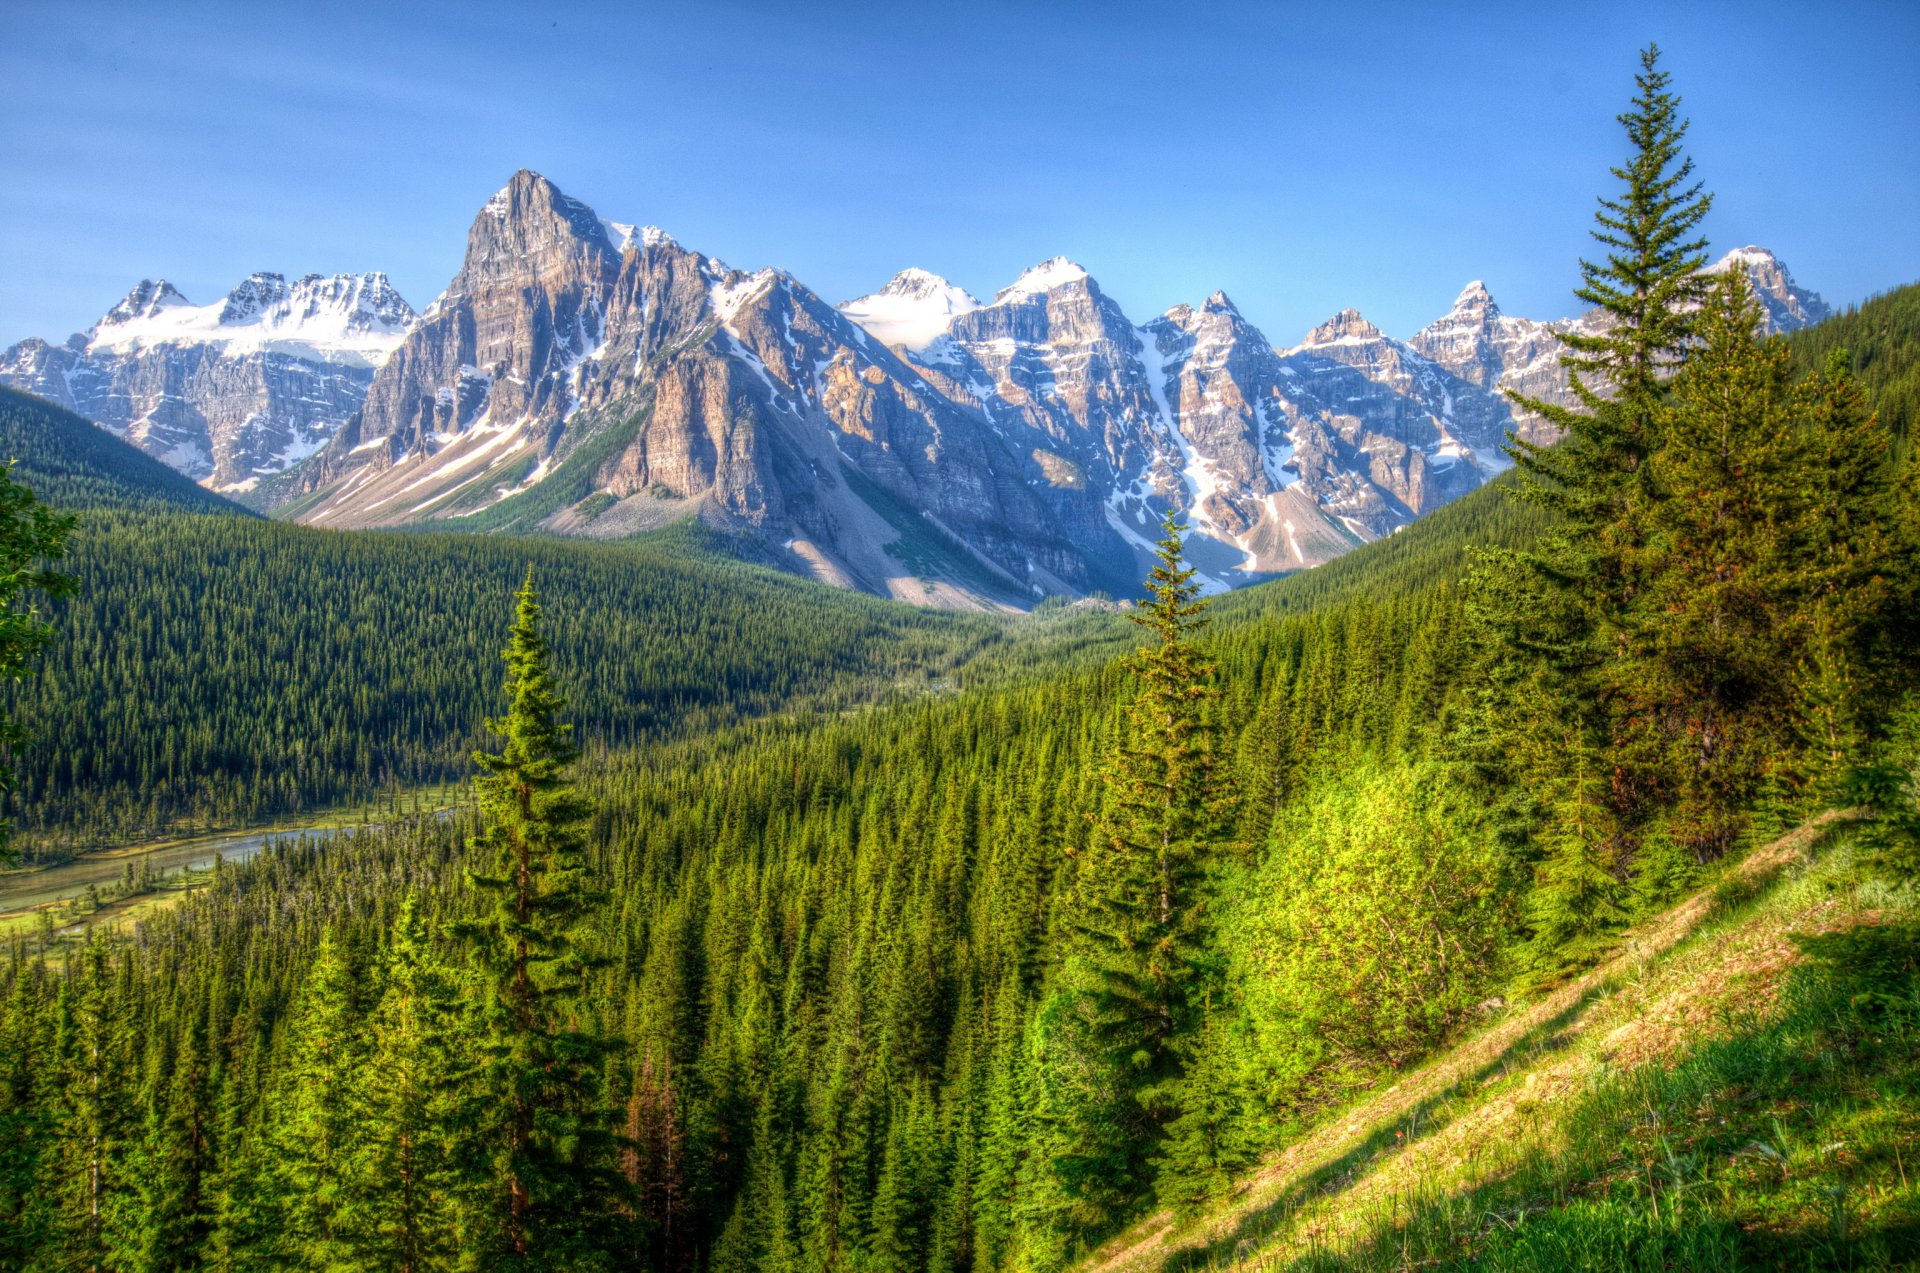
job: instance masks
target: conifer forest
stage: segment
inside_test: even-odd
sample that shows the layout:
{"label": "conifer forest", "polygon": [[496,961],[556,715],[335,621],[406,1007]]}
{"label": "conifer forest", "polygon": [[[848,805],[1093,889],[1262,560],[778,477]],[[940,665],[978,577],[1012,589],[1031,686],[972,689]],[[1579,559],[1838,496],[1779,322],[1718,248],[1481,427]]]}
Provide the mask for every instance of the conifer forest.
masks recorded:
{"label": "conifer forest", "polygon": [[[31,394],[0,390],[0,663],[8,829],[0,886],[0,1270],[598,1270],[961,1273],[1082,1269],[1896,1269],[1920,1264],[1920,288],[1896,288],[1787,335],[1771,335],[1745,273],[1706,271],[1715,174],[1693,162],[1682,91],[1652,48],[1632,68],[1577,285],[1599,319],[1555,334],[1569,395],[1512,398],[1546,425],[1494,481],[1332,562],[1224,593],[1205,588],[1180,510],[1167,508],[1132,598],[1042,601],[1028,612],[926,609],[806,580],[741,555],[699,520],[624,538],[325,529],[249,512]],[[1658,1048],[1625,1015],[1577,1085],[1528,1078],[1577,1055],[1580,1004],[1645,990],[1778,921],[1759,972],[1664,998]],[[1557,1022],[1292,1186],[1316,1149],[1547,1003]],[[130,847],[271,826],[287,829],[257,856],[153,875]],[[1438,1158],[1390,1189],[1395,1162],[1448,1134],[1449,1121],[1531,1155],[1496,1171]],[[12,908],[6,891],[119,853],[125,870],[82,895]],[[1755,871],[1799,844],[1779,880]]]}

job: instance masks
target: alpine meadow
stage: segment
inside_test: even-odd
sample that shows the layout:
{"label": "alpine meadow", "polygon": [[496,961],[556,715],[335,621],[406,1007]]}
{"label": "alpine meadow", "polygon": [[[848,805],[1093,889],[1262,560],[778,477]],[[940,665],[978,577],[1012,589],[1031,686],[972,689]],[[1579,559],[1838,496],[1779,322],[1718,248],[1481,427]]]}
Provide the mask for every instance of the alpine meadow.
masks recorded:
{"label": "alpine meadow", "polygon": [[[1829,306],[1765,249],[1710,250],[1726,116],[1702,113],[1689,61],[1650,44],[1603,78],[1617,117],[1580,179],[1598,196],[1568,318],[1508,316],[1479,282],[1408,342],[1346,308],[1292,347],[1271,343],[1223,293],[1136,325],[1084,267],[1053,257],[986,301],[922,269],[837,307],[782,270],[738,271],[655,228],[616,224],[527,169],[481,207],[445,292],[416,312],[386,274],[254,275],[211,307],[151,279],[65,345],[30,338],[0,354],[0,780],[0,1270],[1048,1273],[1069,1270],[1888,1270],[1920,1267],[1920,298],[1899,276]],[[982,224],[1056,197],[1020,182],[964,194]],[[692,46],[695,17],[661,15],[659,37]]]}

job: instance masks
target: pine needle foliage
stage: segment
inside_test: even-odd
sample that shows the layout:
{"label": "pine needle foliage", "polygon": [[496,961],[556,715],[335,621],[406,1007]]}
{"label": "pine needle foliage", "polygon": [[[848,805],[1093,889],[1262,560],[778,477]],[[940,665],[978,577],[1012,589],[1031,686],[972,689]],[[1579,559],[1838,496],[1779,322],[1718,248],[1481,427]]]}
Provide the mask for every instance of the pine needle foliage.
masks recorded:
{"label": "pine needle foliage", "polygon": [[1224,787],[1220,732],[1212,708],[1218,697],[1215,662],[1196,643],[1207,604],[1183,553],[1181,523],[1168,514],[1144,600],[1130,617],[1152,635],[1124,664],[1132,696],[1099,778],[1103,796],[1090,846],[1079,866],[1076,947],[1069,969],[1084,1046],[1111,1084],[1094,1084],[1114,1102],[1096,1117],[1107,1134],[1090,1139],[1107,1150],[1064,1154],[1060,1173],[1072,1192],[1089,1193],[1125,1180],[1141,1185],[1162,1130],[1178,1117],[1189,1048],[1211,980],[1207,881],[1232,826],[1232,804]]}
{"label": "pine needle foliage", "polygon": [[474,847],[495,857],[494,873],[472,873],[472,884],[495,900],[491,917],[469,929],[476,963],[488,982],[482,1069],[498,1100],[498,1125],[491,1129],[496,1188],[496,1268],[572,1268],[598,1248],[619,1190],[614,1138],[606,1110],[601,1071],[610,1043],[595,1027],[584,999],[587,975],[597,962],[580,944],[582,928],[605,899],[591,884],[582,828],[591,811],[568,777],[577,754],[570,727],[557,719],[565,704],[549,673],[550,650],[541,630],[542,614],[530,568],[518,595],[505,657],[508,714],[486,724],[504,742],[500,752],[474,754],[481,772],[474,780],[482,828]]}
{"label": "pine needle foliage", "polygon": [[[0,681],[19,682],[27,675],[37,654],[53,640],[54,630],[36,606],[20,604],[23,597],[34,590],[50,598],[72,594],[72,579],[47,565],[63,555],[76,521],[73,515],[60,513],[41,501],[30,487],[12,478],[12,463],[0,465]],[[11,719],[0,719],[0,747],[17,748],[29,741],[30,732]],[[0,758],[0,792],[12,790],[13,765]],[[7,844],[8,824],[0,821],[0,866],[13,860]]]}
{"label": "pine needle foliage", "polygon": [[1598,260],[1582,260],[1580,297],[1597,307],[1591,330],[1563,333],[1563,359],[1578,406],[1568,407],[1515,395],[1518,404],[1545,417],[1563,436],[1552,446],[1517,441],[1509,450],[1521,472],[1519,496],[1548,510],[1556,522],[1535,548],[1484,555],[1474,582],[1474,608],[1483,634],[1488,678],[1497,683],[1509,776],[1533,794],[1545,818],[1545,860],[1530,904],[1544,959],[1579,958],[1625,918],[1625,885],[1653,780],[1639,688],[1616,675],[1630,610],[1645,583],[1648,510],[1654,501],[1648,460],[1658,449],[1670,374],[1688,347],[1704,289],[1705,241],[1695,232],[1712,204],[1682,147],[1687,126],[1654,45],[1643,51],[1632,105],[1619,118],[1631,150],[1628,162],[1611,170],[1620,192],[1600,199],[1593,236],[1605,251]]}

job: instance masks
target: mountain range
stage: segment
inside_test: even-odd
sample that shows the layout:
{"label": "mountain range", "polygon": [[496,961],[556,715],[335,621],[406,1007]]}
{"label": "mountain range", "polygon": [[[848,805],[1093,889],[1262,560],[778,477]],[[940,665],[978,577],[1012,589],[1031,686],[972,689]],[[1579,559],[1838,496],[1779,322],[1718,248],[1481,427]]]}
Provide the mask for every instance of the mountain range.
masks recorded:
{"label": "mountain range", "polygon": [[[1593,328],[1592,316],[1542,322],[1503,314],[1483,283],[1469,283],[1447,314],[1402,343],[1346,309],[1290,347],[1277,347],[1221,292],[1136,324],[1082,267],[1063,257],[1039,263],[985,302],[926,270],[906,269],[873,294],[835,306],[781,270],[738,271],[656,229],[609,222],[538,174],[521,170],[475,217],[458,274],[418,315],[380,274],[298,278],[257,273],[214,306],[193,306],[165,281],[144,281],[90,330],[57,345],[29,339],[0,354],[0,381],[81,414],[207,486],[316,526],[414,525],[620,537],[693,515],[727,532],[741,552],[846,587],[932,605],[1027,605],[1046,595],[1132,589],[1165,510],[1190,523],[1189,553],[1211,591],[1324,562],[1472,490],[1508,466],[1507,435],[1540,440],[1551,432],[1501,391],[1564,401],[1557,332]],[[1712,266],[1744,270],[1774,332],[1800,328],[1828,314],[1770,252],[1749,246]]]}

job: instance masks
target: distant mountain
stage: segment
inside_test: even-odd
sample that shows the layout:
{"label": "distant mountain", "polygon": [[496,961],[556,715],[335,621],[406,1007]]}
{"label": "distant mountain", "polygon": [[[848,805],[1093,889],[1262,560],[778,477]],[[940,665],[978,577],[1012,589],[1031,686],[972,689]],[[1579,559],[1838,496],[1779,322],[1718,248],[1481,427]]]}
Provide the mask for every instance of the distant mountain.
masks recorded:
{"label": "distant mountain", "polygon": [[215,305],[194,306],[166,280],[144,280],[90,329],[57,346],[32,338],[0,353],[0,382],[47,399],[93,420],[181,472],[217,490],[240,492],[318,451],[361,405],[374,374],[416,318],[383,274],[308,276],[289,282],[280,275],[262,273],[247,278]]}
{"label": "distant mountain", "polygon": [[941,604],[1020,601],[1086,586],[1088,565],[1023,479],[1023,468],[977,412],[944,396],[916,369],[789,275],[768,269],[749,275],[685,247],[660,231],[617,231],[538,175],[522,171],[474,219],[462,268],[375,377],[363,410],[301,474],[300,519],[327,526],[361,526],[429,522],[615,536],[693,513],[740,536],[747,550],[844,586]]}
{"label": "distant mountain", "polygon": [[253,515],[69,411],[31,395],[0,387],[0,460],[11,461],[13,479],[26,483],[40,498],[62,509],[174,510],[247,516]]}
{"label": "distant mountain", "polygon": [[[297,281],[257,274],[217,306],[193,308],[166,283],[143,283],[89,332],[57,348],[29,340],[0,357],[0,379],[78,409],[202,481],[304,521],[333,526],[437,525],[614,537],[693,515],[729,533],[742,552],[844,586],[936,605],[1025,605],[1041,595],[1132,588],[1166,509],[1191,524],[1190,551],[1210,591],[1317,564],[1394,531],[1503,471],[1508,434],[1543,440],[1551,430],[1507,399],[1506,390],[1564,402],[1558,333],[1593,327],[1594,316],[1543,322],[1504,315],[1483,283],[1469,284],[1446,315],[1402,343],[1350,309],[1280,349],[1221,293],[1136,324],[1077,263],[1060,256],[1034,266],[985,302],[931,272],[905,269],[878,291],[835,307],[780,270],[738,271],[657,229],[610,222],[539,175],[522,170],[474,218],[460,271],[418,317],[377,275]],[[1765,304],[1770,330],[1794,330],[1827,313],[1769,252],[1745,247],[1712,268],[1742,268]]]}
{"label": "distant mountain", "polygon": [[[1599,318],[1594,311],[1576,318],[1544,322],[1502,314],[1483,282],[1473,281],[1459,295],[1449,313],[1416,334],[1408,343],[1412,349],[1479,387],[1509,390],[1537,399],[1572,405],[1566,378],[1559,364],[1559,332],[1599,330]],[[1768,335],[1786,334],[1825,320],[1831,312],[1820,296],[1797,286],[1782,262],[1767,249],[1749,246],[1727,253],[1704,271],[1713,275],[1739,267],[1762,308],[1762,331]],[[1517,432],[1529,440],[1544,440],[1545,423],[1527,413],[1519,413]]]}

